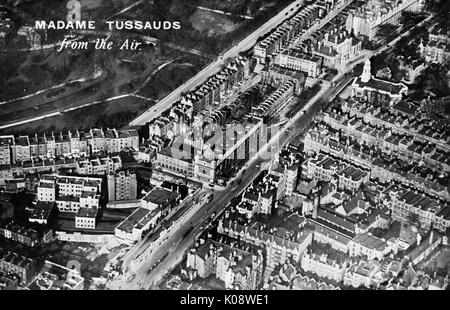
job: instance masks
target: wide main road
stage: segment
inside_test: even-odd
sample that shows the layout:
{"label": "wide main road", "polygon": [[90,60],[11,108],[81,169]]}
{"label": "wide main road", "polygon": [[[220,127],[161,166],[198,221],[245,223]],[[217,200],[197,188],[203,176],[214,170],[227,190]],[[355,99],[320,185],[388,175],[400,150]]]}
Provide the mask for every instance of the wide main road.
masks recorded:
{"label": "wide main road", "polygon": [[227,59],[237,57],[240,52],[247,50],[254,46],[259,38],[272,30],[287,19],[293,16],[301,6],[305,0],[296,0],[252,33],[247,36],[237,44],[224,53],[215,61],[210,64],[199,72],[193,77],[184,83],[158,102],[152,107],[130,122],[130,126],[140,126],[144,125],[160,115],[161,113],[170,108],[171,105],[180,99],[182,94],[191,91],[203,83],[209,78],[221,70]]}
{"label": "wide main road", "polygon": [[[176,232],[174,232],[151,259],[143,264],[135,271],[136,279],[129,281],[124,281],[119,284],[122,289],[133,289],[154,288],[172,268],[182,261],[186,252],[192,245],[197,237],[211,221],[211,215],[221,213],[234,197],[240,194],[254,179],[264,167],[260,163],[267,160],[273,152],[269,151],[272,145],[278,146],[277,150],[307,131],[315,115],[321,111],[351,80],[351,76],[348,75],[356,65],[390,48],[397,43],[400,38],[409,35],[410,30],[399,36],[388,44],[375,51],[368,51],[364,53],[356,60],[341,68],[340,72],[333,80],[333,84],[329,83],[324,84],[318,94],[314,97],[291,119],[277,133],[262,149],[265,156],[261,160],[261,153],[251,159],[244,169],[240,171],[237,177],[243,181],[237,186],[230,185],[225,189],[214,191],[214,198],[211,202],[204,205],[196,212],[189,216]],[[157,265],[150,272],[149,267],[154,265],[155,261],[169,251],[169,255]],[[431,18],[427,19],[415,26],[420,26]],[[188,232],[192,226],[193,230]]]}
{"label": "wide main road", "polygon": [[[336,86],[331,88],[324,84],[321,91],[305,105],[299,113],[294,117],[266,144],[262,148],[236,176],[242,181],[237,185],[231,184],[224,189],[218,189],[214,191],[214,197],[212,201],[203,205],[195,212],[189,212],[178,229],[171,234],[160,246],[153,251],[152,255],[137,266],[109,285],[108,289],[137,289],[154,288],[172,268],[182,261],[186,252],[192,245],[197,237],[212,220],[213,215],[218,216],[231,201],[235,197],[241,193],[256,177],[264,167],[273,156],[292,139],[300,133],[304,133],[307,129],[313,118],[321,110],[323,102],[318,99],[331,100],[351,79],[343,76],[352,69],[348,67],[347,72],[342,73],[335,77]],[[167,257],[158,265],[157,261],[169,252]],[[273,144],[276,148],[272,149]],[[128,278],[133,275],[132,279]]]}
{"label": "wide main road", "polygon": [[[182,261],[186,252],[192,245],[197,237],[211,221],[211,215],[216,214],[216,216],[225,209],[232,199],[241,193],[256,177],[262,169],[267,169],[261,163],[272,159],[274,154],[276,153],[299,135],[304,134],[309,128],[315,116],[351,82],[352,78],[349,74],[356,65],[389,48],[389,46],[384,46],[377,50],[364,53],[355,61],[341,69],[338,75],[333,78],[333,84],[329,82],[323,84],[320,91],[302,107],[302,109],[281,128],[268,143],[263,146],[261,151],[254,157],[249,162],[239,173],[237,177],[243,181],[237,186],[229,185],[226,189],[214,191],[214,200],[205,205],[196,213],[174,234],[167,241],[168,246],[164,248],[164,253],[170,252],[166,259],[165,259],[150,272],[148,270],[149,264],[145,264],[135,273],[140,275],[139,286],[132,281],[125,284],[125,287],[132,288],[155,288],[169,271]],[[184,235],[192,225],[192,223],[196,223],[193,230],[184,237]],[[395,44],[399,39],[395,39],[391,44]],[[275,150],[272,150],[272,146],[275,146]],[[156,256],[152,259],[156,260]]]}

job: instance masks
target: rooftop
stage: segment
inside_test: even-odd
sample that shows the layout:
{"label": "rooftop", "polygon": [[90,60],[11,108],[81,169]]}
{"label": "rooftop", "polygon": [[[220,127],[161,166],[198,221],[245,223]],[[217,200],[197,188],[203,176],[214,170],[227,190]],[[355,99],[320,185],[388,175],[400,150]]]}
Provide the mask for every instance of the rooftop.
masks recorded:
{"label": "rooftop", "polygon": [[30,219],[48,219],[50,215],[53,208],[54,204],[53,202],[48,202],[38,201],[33,210],[32,214],[30,215]]}
{"label": "rooftop", "polygon": [[77,217],[91,218],[95,218],[97,216],[98,210],[98,209],[94,207],[95,208],[87,208],[84,207],[80,208],[76,216]]}
{"label": "rooftop", "polygon": [[385,250],[387,246],[386,242],[368,233],[364,233],[356,236],[352,241],[355,243],[359,244],[364,247],[367,248],[376,250],[381,251]]}
{"label": "rooftop", "polygon": [[404,84],[400,83],[395,83],[371,77],[367,83],[365,83],[361,81],[361,77],[358,77],[355,81],[354,83],[358,85],[360,87],[366,87],[371,88],[376,90],[380,90],[394,95],[400,95],[401,93],[405,93],[408,89]]}
{"label": "rooftop", "polygon": [[178,197],[179,194],[176,193],[164,188],[158,187],[154,187],[150,192],[146,194],[143,198],[146,202],[153,203],[160,206],[165,206],[168,204],[175,202]]}
{"label": "rooftop", "polygon": [[134,228],[138,228],[138,229],[143,227],[151,220],[156,216],[157,216],[159,212],[155,210],[153,211],[150,210],[142,207],[139,207],[118,226],[117,229],[130,233],[132,232]]}

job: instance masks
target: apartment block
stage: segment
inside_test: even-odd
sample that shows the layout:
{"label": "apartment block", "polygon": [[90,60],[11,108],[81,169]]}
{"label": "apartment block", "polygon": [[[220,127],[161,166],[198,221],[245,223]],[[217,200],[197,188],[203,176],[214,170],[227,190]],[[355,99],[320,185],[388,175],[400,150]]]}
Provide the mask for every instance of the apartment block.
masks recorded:
{"label": "apartment block", "polygon": [[113,156],[111,157],[107,156],[105,157],[90,159],[86,159],[77,161],[77,165],[76,169],[77,173],[84,175],[103,175],[114,174],[118,170],[122,168],[122,161],[120,156]]}
{"label": "apartment block", "polygon": [[316,78],[321,74],[322,70],[322,65],[323,61],[320,57],[312,55],[308,55],[301,50],[297,48],[293,48],[291,49],[287,49],[280,53],[278,60],[279,66],[285,67],[296,70],[302,71],[308,74],[309,77]]}
{"label": "apartment block", "polygon": [[135,200],[137,197],[137,183],[136,174],[129,171],[120,171],[113,174],[107,175],[108,193],[108,197],[110,202],[114,201]]}
{"label": "apartment block", "polygon": [[37,190],[37,196],[39,201],[55,202],[58,209],[63,212],[70,212],[77,213],[82,208],[98,208],[100,196],[102,179],[97,178],[65,176],[49,175],[42,175]]}

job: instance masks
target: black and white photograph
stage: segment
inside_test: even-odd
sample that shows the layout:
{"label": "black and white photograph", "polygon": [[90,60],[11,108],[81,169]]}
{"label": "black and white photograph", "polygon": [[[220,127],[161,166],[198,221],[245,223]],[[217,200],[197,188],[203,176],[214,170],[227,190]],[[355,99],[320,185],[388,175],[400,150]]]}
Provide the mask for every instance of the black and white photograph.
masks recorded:
{"label": "black and white photograph", "polygon": [[168,305],[192,305],[203,308],[242,305],[266,305],[277,308],[280,299],[296,301],[310,291],[346,291],[449,290],[450,258],[450,2],[446,0],[0,0],[0,290],[15,291],[57,290],[82,291],[134,291],[158,301],[163,295]]}

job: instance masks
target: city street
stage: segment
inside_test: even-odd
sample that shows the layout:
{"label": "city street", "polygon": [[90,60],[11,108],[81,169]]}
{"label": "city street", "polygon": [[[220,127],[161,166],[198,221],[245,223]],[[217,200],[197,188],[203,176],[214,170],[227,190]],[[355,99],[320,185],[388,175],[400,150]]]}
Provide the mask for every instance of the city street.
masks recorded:
{"label": "city street", "polygon": [[[232,199],[241,193],[256,177],[262,169],[267,168],[258,166],[262,161],[270,159],[281,148],[285,146],[296,137],[305,133],[308,129],[314,117],[318,113],[349,84],[352,79],[349,74],[356,65],[364,62],[371,57],[392,47],[400,38],[409,34],[411,30],[402,34],[387,45],[375,51],[366,51],[348,65],[340,67],[339,74],[335,76],[331,82],[322,84],[321,90],[310,100],[306,103],[304,107],[279,130],[276,134],[249,162],[238,175],[242,181],[239,185],[229,185],[224,189],[214,191],[214,199],[209,203],[204,205],[196,212],[191,215],[187,216],[176,232],[168,237],[144,264],[135,270],[135,279],[126,283],[119,281],[110,288],[117,287],[135,289],[156,288],[166,274],[182,261],[186,252],[193,244],[196,238],[208,225],[212,221],[211,216],[216,213],[216,217],[228,206]],[[277,149],[269,151],[272,145],[277,145]],[[161,262],[155,266],[153,264],[163,257]],[[128,278],[131,274],[127,274],[122,278]],[[422,22],[418,26],[430,19],[428,18]],[[153,266],[155,267],[149,272],[149,268]],[[195,227],[189,232],[192,226]]]}
{"label": "city street", "polygon": [[[212,220],[213,215],[217,216],[228,206],[232,199],[241,193],[256,177],[264,167],[257,166],[270,158],[295,138],[307,131],[315,116],[347,86],[352,79],[349,74],[357,65],[390,48],[402,37],[408,35],[412,28],[386,45],[374,51],[363,51],[360,56],[348,64],[339,68],[339,72],[330,83],[321,84],[321,90],[311,99],[305,105],[295,116],[290,119],[248,163],[238,174],[237,178],[243,180],[237,185],[230,184],[224,189],[214,190],[214,200],[202,206],[195,212],[187,212],[183,222],[175,233],[171,234],[151,256],[138,268],[134,268],[132,280],[127,282],[117,281],[110,288],[118,287],[122,289],[155,289],[167,273],[183,260],[187,250],[192,246],[194,241],[209,224]],[[416,26],[420,26],[431,18],[431,16]],[[131,274],[125,274],[122,278],[129,279]],[[278,148],[272,149],[273,144]],[[170,96],[176,96],[173,92]],[[167,96],[163,101],[168,100]]]}
{"label": "city street", "polygon": [[[322,98],[326,102],[334,98],[350,81],[350,77],[344,77],[347,72],[351,71],[354,67],[349,67],[346,71],[335,77],[336,86],[332,88],[324,86],[318,94],[314,97],[261,149],[259,153],[254,156],[238,175],[241,183],[237,185],[230,184],[224,189],[214,191],[214,199],[209,203],[204,205],[195,212],[189,212],[178,230],[167,238],[152,254],[145,262],[137,268],[133,268],[132,272],[124,274],[120,279],[129,279],[131,275],[135,275],[131,281],[118,280],[111,283],[110,288],[132,289],[153,288],[158,284],[165,274],[181,262],[186,252],[192,245],[196,238],[208,225],[212,220],[212,214],[216,217],[228,206],[232,199],[241,193],[256,177],[264,167],[259,166],[263,160],[267,160],[277,153],[279,149],[269,151],[271,145],[278,145],[280,149],[285,146],[296,136],[305,132],[314,117],[322,108]],[[149,269],[162,257],[164,258],[150,273]],[[195,227],[189,232],[189,228]],[[138,247],[141,249],[143,245]]]}
{"label": "city street", "polygon": [[166,306],[276,305],[288,299],[277,291],[339,291],[450,290],[450,130],[450,59],[449,0],[286,0],[185,1],[181,0],[65,0],[61,3],[38,0],[4,0],[0,7],[1,100],[0,149],[0,290],[76,290],[131,290],[158,297]]}

